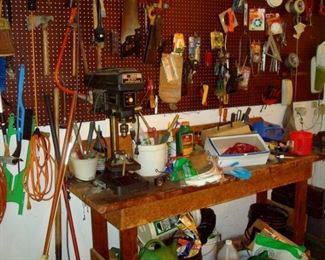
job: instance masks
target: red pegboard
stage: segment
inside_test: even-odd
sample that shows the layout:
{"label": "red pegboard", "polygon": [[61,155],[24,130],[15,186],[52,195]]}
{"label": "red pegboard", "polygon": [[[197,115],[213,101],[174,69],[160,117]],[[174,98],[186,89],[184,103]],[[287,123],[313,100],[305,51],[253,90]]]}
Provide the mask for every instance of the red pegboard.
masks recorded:
{"label": "red pegboard", "polygon": [[[179,0],[168,2],[170,7],[163,12],[162,40],[166,44],[165,51],[171,52],[171,42],[174,33],[179,32],[183,33],[186,39],[195,33],[201,37],[201,58],[210,47],[210,32],[214,30],[223,31],[217,15],[232,6],[232,1],[198,0],[189,1]],[[59,49],[69,16],[69,10],[66,6],[66,1],[37,1],[38,5],[35,15],[53,15],[55,20],[48,25],[51,75],[44,77],[42,66],[42,28],[35,29],[37,85],[38,121],[40,126],[48,124],[48,119],[43,98],[44,94],[52,95],[54,86],[53,73]],[[12,103],[12,108],[5,111],[15,111],[16,104],[18,67],[20,63],[26,64],[25,94],[24,99],[26,107],[34,108],[34,97],[32,71],[31,65],[32,61],[31,35],[26,26],[26,20],[29,13],[26,6],[26,1],[12,1],[13,18],[12,35],[16,51],[13,61],[16,78],[7,80],[7,99]],[[159,78],[159,60],[154,64],[143,64],[142,59],[134,56],[123,58],[111,55],[109,33],[113,31],[120,33],[123,0],[107,0],[103,2],[106,8],[107,16],[104,20],[104,25],[107,35],[104,48],[102,52],[102,61],[103,67],[124,67],[135,68],[144,74],[145,79],[152,78],[155,83],[155,93],[158,94]],[[316,3],[313,18],[313,27],[307,26],[299,42],[299,52],[300,64],[297,76],[297,90],[294,96],[296,101],[318,98],[310,93],[309,73],[310,59],[315,53],[317,45],[325,39],[325,31],[319,29],[325,23],[325,17],[317,14]],[[213,68],[205,66],[202,60],[194,77],[194,83],[186,91],[187,95],[182,97],[181,101],[177,104],[179,111],[200,110],[218,107],[218,101],[214,93],[216,78],[213,73]],[[262,104],[261,97],[264,88],[271,84],[275,86],[280,86],[282,78],[290,78],[295,81],[294,73],[290,72],[282,63],[279,74],[266,71],[251,77],[248,91],[238,91],[230,95],[229,106],[249,105]],[[89,70],[96,70],[95,49],[92,44],[93,34],[92,1],[80,1],[80,27],[82,31],[84,44],[88,61]],[[255,7],[266,8],[266,12],[279,12],[287,24],[287,46],[280,49],[283,60],[291,52],[296,52],[296,40],[292,38],[293,33],[294,17],[285,11],[284,4],[277,8],[270,8],[265,1],[251,0],[247,2],[250,8]],[[72,77],[71,41],[65,52],[61,78],[69,88],[78,88],[83,92],[88,91],[83,82],[84,71],[81,60],[79,64],[78,77]],[[231,60],[230,65],[234,68],[238,53],[238,43],[243,31],[242,22],[242,14],[236,13],[239,24],[234,33],[228,34],[227,47]],[[86,121],[105,118],[103,116],[91,114],[91,106],[80,100],[78,106],[76,118],[80,121]],[[141,27],[141,56],[143,55],[145,42],[144,31],[144,5],[139,3],[139,16]],[[210,86],[207,106],[202,106],[200,88],[203,82]],[[253,40],[265,41],[267,37],[265,32],[249,32],[249,36]],[[160,102],[158,112],[163,113],[171,112],[168,105]],[[149,114],[154,112],[144,105],[145,114]],[[144,96],[144,92],[139,94],[139,101]],[[67,106],[69,106],[69,97],[67,97]]]}

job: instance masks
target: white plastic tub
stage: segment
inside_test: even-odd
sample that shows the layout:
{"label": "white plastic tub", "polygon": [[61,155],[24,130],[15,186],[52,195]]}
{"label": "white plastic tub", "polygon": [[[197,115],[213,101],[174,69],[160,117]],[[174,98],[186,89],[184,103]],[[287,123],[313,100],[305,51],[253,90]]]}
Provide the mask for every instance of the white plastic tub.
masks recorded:
{"label": "white plastic tub", "polygon": [[139,153],[138,155],[134,154],[134,159],[141,165],[141,169],[137,171],[138,174],[145,177],[149,177],[158,176],[160,173],[160,171],[164,171],[167,160],[167,145],[168,144],[164,143],[163,144],[153,145],[139,145],[138,147]]}
{"label": "white plastic tub", "polygon": [[[270,152],[269,149],[259,134],[248,134],[244,135],[227,136],[217,137],[210,137],[206,139],[205,144],[205,150],[209,153],[214,156],[218,156],[220,161],[221,166],[228,166],[234,163],[238,162],[238,166],[242,166],[261,165],[266,163]],[[245,143],[256,146],[260,151],[256,152],[241,154],[223,154],[226,150],[237,143]]]}

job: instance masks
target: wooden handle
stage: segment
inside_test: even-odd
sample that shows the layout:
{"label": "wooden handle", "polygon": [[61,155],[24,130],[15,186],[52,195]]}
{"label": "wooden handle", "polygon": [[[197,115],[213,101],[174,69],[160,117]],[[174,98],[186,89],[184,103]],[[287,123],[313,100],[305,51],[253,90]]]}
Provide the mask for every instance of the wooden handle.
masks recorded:
{"label": "wooden handle", "polygon": [[0,0],[0,19],[2,16],[2,12],[3,4],[3,0]]}
{"label": "wooden handle", "polygon": [[97,43],[96,46],[96,67],[97,69],[101,69],[102,67],[102,60],[101,62],[102,56],[102,50],[101,50],[103,46],[102,45],[101,43]]}
{"label": "wooden handle", "polygon": [[48,32],[46,27],[44,27],[43,29],[42,27],[43,37],[43,73],[45,76],[49,75],[49,61],[48,44]]}
{"label": "wooden handle", "polygon": [[76,64],[77,63],[76,60],[77,57],[76,52],[76,41],[77,27],[75,26],[73,26],[73,30],[72,45],[72,76],[75,77],[77,73]]}
{"label": "wooden handle", "polygon": [[57,181],[52,201],[51,212],[50,211],[49,221],[47,229],[46,237],[45,238],[42,259],[46,259],[48,256],[51,238],[52,231],[54,220],[58,207],[61,191],[62,187],[64,183],[64,178],[70,151],[70,141],[72,133],[77,101],[77,92],[74,92],[71,103],[68,122],[67,127],[65,134],[62,150],[62,154],[59,166]]}
{"label": "wooden handle", "polygon": [[60,116],[60,91],[57,87],[55,88],[54,89],[54,118],[55,130],[57,134],[58,140],[59,138],[59,134]]}
{"label": "wooden handle", "polygon": [[86,73],[88,73],[89,69],[88,71],[88,62],[86,54],[84,45],[83,38],[81,31],[80,29],[79,36],[79,41],[81,53],[83,61],[84,71]]}

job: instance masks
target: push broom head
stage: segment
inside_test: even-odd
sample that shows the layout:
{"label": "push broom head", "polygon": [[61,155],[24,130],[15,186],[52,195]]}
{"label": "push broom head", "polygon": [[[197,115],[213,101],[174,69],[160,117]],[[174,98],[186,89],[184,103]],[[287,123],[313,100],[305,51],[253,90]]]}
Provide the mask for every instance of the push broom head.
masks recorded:
{"label": "push broom head", "polygon": [[0,43],[1,41],[0,48],[0,57],[13,56],[14,54],[14,48],[11,40],[10,27],[8,20],[4,18],[0,18]]}

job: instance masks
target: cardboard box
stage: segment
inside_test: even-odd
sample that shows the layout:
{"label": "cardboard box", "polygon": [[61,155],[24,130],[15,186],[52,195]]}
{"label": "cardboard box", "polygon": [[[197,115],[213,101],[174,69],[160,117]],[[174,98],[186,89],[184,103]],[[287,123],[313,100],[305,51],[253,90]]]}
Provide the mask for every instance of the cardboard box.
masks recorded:
{"label": "cardboard box", "polygon": [[226,124],[219,127],[214,127],[202,130],[201,133],[201,137],[202,143],[205,143],[206,139],[210,137],[223,136],[239,135],[246,134],[250,134],[251,132],[249,125],[246,124],[240,121],[237,121],[233,122],[232,127],[230,124]]}
{"label": "cardboard box", "polygon": [[[259,134],[248,134],[244,135],[225,136],[219,137],[208,137],[205,142],[205,150],[212,155],[219,157],[219,161],[222,167],[230,165],[237,162],[240,163],[236,166],[242,166],[261,165],[266,163],[270,153],[269,149]],[[259,152],[255,152],[242,154],[223,154],[226,150],[237,143],[245,143],[256,146],[259,150]]]}

